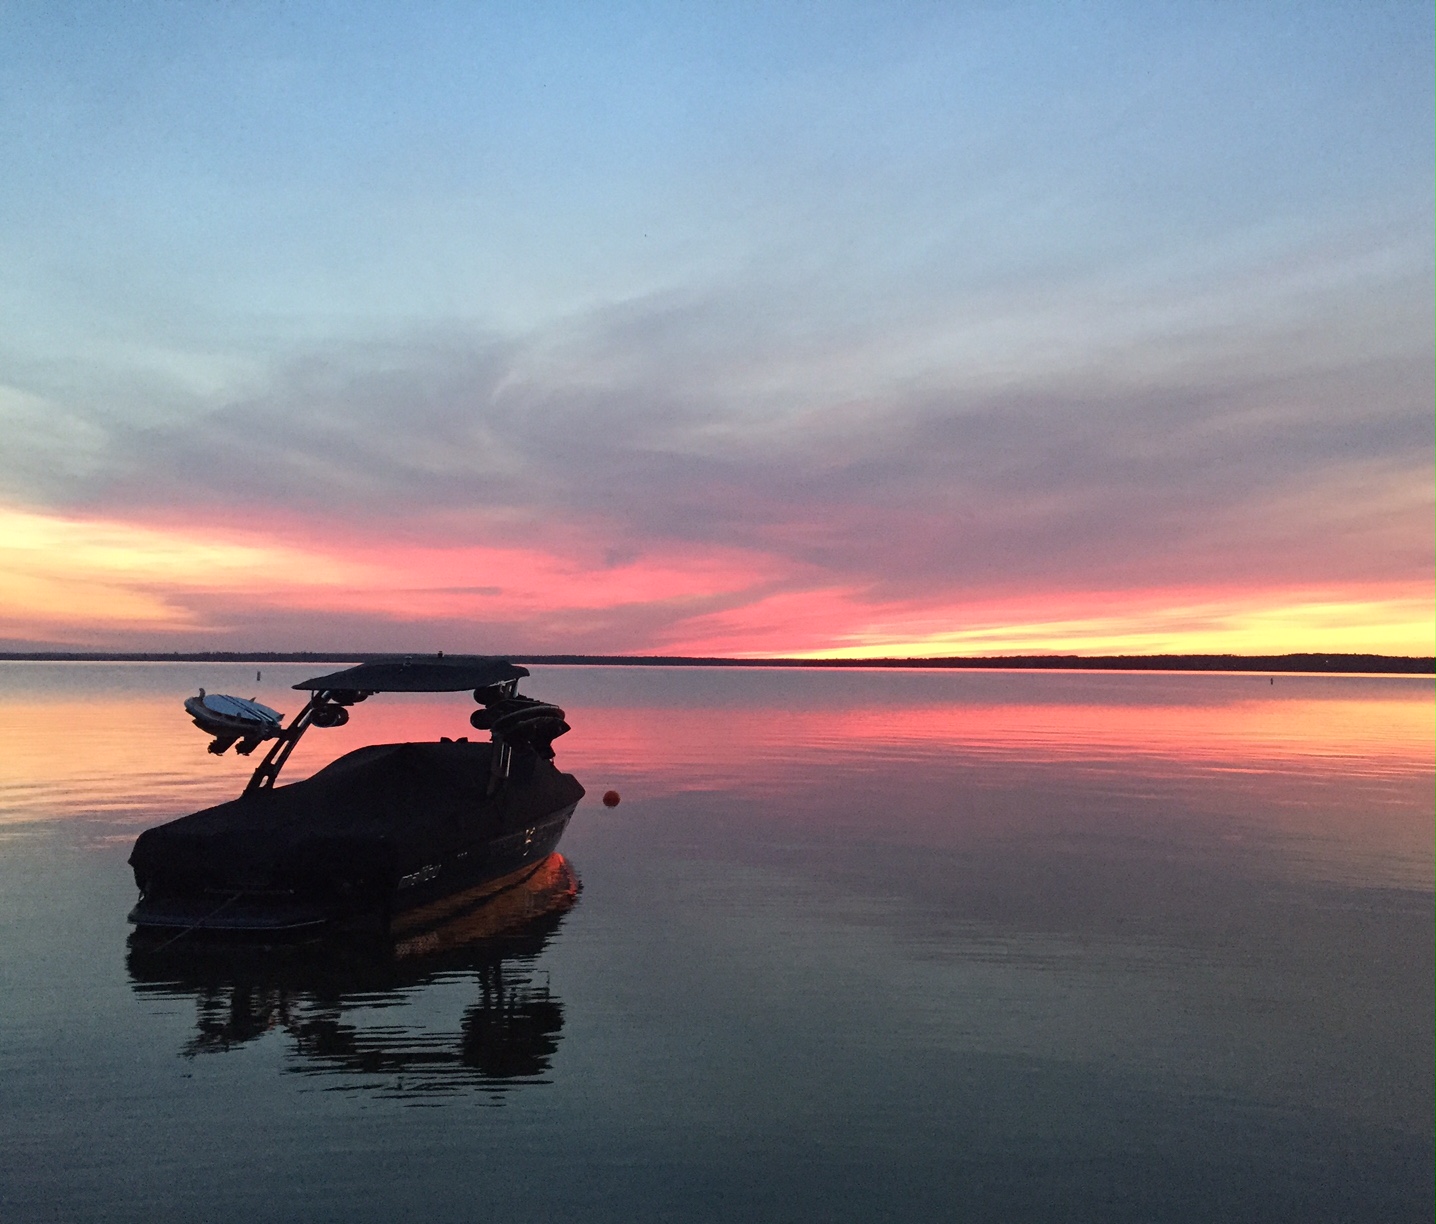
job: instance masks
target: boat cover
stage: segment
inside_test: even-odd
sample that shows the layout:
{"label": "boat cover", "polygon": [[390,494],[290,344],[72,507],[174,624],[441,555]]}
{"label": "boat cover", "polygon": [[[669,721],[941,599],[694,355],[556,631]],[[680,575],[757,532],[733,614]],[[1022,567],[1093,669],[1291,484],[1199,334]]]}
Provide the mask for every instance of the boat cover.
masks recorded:
{"label": "boat cover", "polygon": [[529,825],[577,801],[584,791],[575,779],[529,753],[524,776],[492,796],[487,795],[492,744],[442,741],[373,745],[347,754],[307,779],[270,790],[256,791],[141,833],[129,858],[138,878],[163,887],[193,889],[348,888],[391,890],[397,877],[420,869],[460,847],[472,846],[476,854],[496,835]]}
{"label": "boat cover", "polygon": [[294,685],[294,689],[315,691],[390,692],[449,692],[481,688],[522,678],[530,674],[527,669],[499,658],[469,655],[397,656],[369,661],[347,669],[310,679]]}

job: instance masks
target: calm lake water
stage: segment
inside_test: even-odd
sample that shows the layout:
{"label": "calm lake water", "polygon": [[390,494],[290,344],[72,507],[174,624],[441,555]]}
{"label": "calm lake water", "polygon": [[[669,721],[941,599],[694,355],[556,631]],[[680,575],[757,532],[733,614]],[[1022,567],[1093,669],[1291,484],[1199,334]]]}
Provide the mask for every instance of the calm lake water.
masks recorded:
{"label": "calm lake water", "polygon": [[[539,668],[524,688],[570,711],[558,758],[589,790],[519,929],[485,918],[433,945],[380,953],[349,947],[218,953],[180,943],[158,955],[130,948],[125,917],[135,895],[125,856],[140,829],[236,794],[253,762],[210,756],[179,705],[201,685],[297,711],[291,683],[324,668],[247,666],[0,664],[0,1216],[9,1221],[1191,1220],[1431,1220],[1433,1188],[1433,686],[1430,678]],[[310,732],[288,767],[292,781],[361,743],[466,734],[470,700],[463,696],[375,698],[343,729]],[[609,787],[624,797],[611,811],[596,800]]]}

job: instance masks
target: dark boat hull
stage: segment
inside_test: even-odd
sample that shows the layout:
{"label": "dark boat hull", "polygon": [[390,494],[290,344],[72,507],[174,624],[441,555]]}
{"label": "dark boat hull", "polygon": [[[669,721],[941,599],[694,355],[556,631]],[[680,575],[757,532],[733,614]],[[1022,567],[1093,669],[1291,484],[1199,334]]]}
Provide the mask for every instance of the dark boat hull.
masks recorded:
{"label": "dark boat hull", "polygon": [[396,934],[411,928],[413,917],[452,902],[459,906],[476,902],[475,890],[498,891],[521,880],[554,852],[576,805],[491,844],[483,858],[468,851],[432,865],[434,873],[408,887],[396,888],[392,897],[380,905],[356,906],[323,897],[311,898],[276,892],[234,892],[218,898],[214,893],[143,896],[128,914],[128,921],[138,927],[158,931],[200,931],[263,935],[300,934],[367,918],[383,921]]}
{"label": "dark boat hull", "polygon": [[488,794],[488,744],[381,745],[350,754],[313,778],[203,811],[142,834],[131,857],[142,896],[128,917],[138,928],[158,933],[204,932],[283,937],[348,923],[400,928],[406,915],[523,875],[555,851],[584,788],[543,759],[524,761],[493,795]]}

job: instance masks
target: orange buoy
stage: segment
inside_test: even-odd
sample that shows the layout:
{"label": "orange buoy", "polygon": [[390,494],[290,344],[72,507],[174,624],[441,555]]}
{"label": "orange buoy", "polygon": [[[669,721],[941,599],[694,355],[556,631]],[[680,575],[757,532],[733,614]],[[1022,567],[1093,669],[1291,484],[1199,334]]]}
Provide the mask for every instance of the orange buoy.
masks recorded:
{"label": "orange buoy", "polygon": [[602,801],[605,806],[611,808],[618,806],[620,802],[620,796],[618,792],[614,790],[607,790],[602,797]]}

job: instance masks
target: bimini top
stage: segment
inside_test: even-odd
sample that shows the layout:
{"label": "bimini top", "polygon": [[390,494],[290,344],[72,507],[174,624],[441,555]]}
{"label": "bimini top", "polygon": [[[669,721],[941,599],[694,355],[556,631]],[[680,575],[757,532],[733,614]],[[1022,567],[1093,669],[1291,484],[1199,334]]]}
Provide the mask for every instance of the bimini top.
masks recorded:
{"label": "bimini top", "polygon": [[350,668],[304,681],[292,686],[296,689],[315,691],[378,693],[387,692],[448,692],[482,688],[519,679],[530,674],[527,669],[498,658],[469,655],[445,655],[391,656],[369,661]]}

